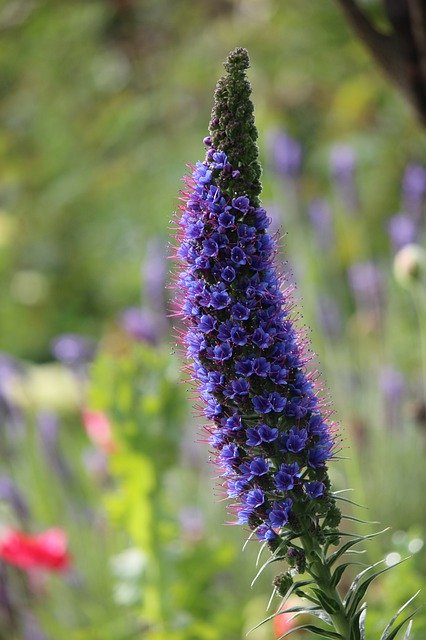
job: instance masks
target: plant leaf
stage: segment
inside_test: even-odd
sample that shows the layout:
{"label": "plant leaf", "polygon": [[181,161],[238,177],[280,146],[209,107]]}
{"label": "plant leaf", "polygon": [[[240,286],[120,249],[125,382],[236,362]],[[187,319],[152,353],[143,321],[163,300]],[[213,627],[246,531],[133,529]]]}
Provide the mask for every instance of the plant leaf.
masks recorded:
{"label": "plant leaf", "polygon": [[409,640],[409,639],[411,635],[411,630],[413,625],[413,621],[411,620],[410,620],[403,640]]}
{"label": "plant leaf", "polygon": [[311,580],[307,580],[305,581],[299,581],[292,584],[283,598],[282,598],[278,608],[274,613],[264,619],[249,630],[246,635],[248,635],[253,631],[257,629],[261,626],[267,622],[271,620],[282,612],[282,608],[290,596],[295,590],[311,584],[314,582]]}
{"label": "plant leaf", "polygon": [[417,597],[420,592],[418,589],[417,593],[404,603],[391,619],[384,630],[382,636],[381,634],[380,640],[387,640],[388,636],[388,633],[396,620],[405,608]]}
{"label": "plant leaf", "polygon": [[380,535],[385,532],[389,530],[389,526],[381,531],[370,534],[363,536],[356,536],[356,540],[351,540],[343,545],[336,551],[327,559],[327,564],[330,568],[334,563],[334,562],[353,546],[360,542],[364,540],[368,540]]}
{"label": "plant leaf", "polygon": [[365,623],[367,612],[367,606],[366,606],[361,610],[359,618],[359,622],[360,640],[365,640]]}
{"label": "plant leaf", "polygon": [[250,586],[252,588],[260,576],[267,567],[271,564],[286,559],[286,556],[275,556],[270,558],[261,566],[261,567],[253,579]]}
{"label": "plant leaf", "polygon": [[391,566],[381,570],[375,573],[360,584],[350,593],[346,603],[348,603],[347,610],[349,615],[353,615],[359,603],[364,596],[370,584],[374,580],[380,575],[392,569],[408,559],[407,557],[399,562]]}
{"label": "plant leaf", "polygon": [[[409,615],[388,635],[387,640],[394,640],[396,637],[400,629],[409,621],[413,618],[420,609],[420,607],[413,612],[413,613]],[[411,632],[411,626],[410,628],[410,634]]]}
{"label": "plant leaf", "polygon": [[342,636],[336,632],[320,628],[310,624],[305,624],[307,625],[302,625],[294,628],[290,630],[278,638],[278,640],[282,640],[287,637],[292,633],[299,631],[305,630],[310,632],[314,634],[322,636],[324,638],[329,638],[333,640],[342,640]]}
{"label": "plant leaf", "polygon": [[331,586],[336,587],[339,583],[347,567],[352,565],[359,566],[366,566],[365,563],[364,563],[349,561],[338,566],[335,570],[332,576]]}

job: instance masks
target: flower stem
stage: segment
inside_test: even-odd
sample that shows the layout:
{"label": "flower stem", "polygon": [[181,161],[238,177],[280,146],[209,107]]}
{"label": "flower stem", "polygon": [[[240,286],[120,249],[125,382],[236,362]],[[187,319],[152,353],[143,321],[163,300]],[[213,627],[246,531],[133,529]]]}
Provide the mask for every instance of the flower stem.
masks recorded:
{"label": "flower stem", "polygon": [[343,640],[350,640],[351,634],[350,624],[340,595],[336,588],[332,583],[332,576],[323,551],[317,539],[309,534],[304,534],[300,539],[306,554],[306,561],[307,571],[314,579],[316,584],[331,606],[327,612],[333,623],[335,630],[342,636]]}

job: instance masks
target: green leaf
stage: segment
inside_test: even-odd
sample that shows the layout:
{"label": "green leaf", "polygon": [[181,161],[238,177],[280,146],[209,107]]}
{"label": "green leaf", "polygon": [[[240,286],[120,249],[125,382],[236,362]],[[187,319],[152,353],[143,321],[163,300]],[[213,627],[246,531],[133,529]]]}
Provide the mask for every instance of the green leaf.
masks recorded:
{"label": "green leaf", "polygon": [[[419,607],[411,614],[406,617],[387,637],[387,640],[394,640],[396,637],[400,629],[409,621],[413,618],[420,609],[420,607]],[[407,629],[408,632],[411,633],[411,626],[410,629]]]}
{"label": "green leaf", "polygon": [[261,546],[258,553],[255,565],[257,567],[259,564],[263,552],[267,546],[267,542],[264,542]]}
{"label": "green leaf", "polygon": [[350,561],[342,564],[337,567],[334,572],[332,576],[331,587],[335,587],[339,584],[342,577],[347,567],[352,565],[359,566],[365,566],[365,563],[362,563]]}
{"label": "green leaf", "polygon": [[354,614],[359,603],[364,596],[370,584],[380,575],[392,569],[408,559],[407,558],[395,564],[382,570],[375,573],[363,582],[356,587],[354,591],[349,594],[347,610],[350,616]]}
{"label": "green leaf", "polygon": [[357,518],[353,516],[346,515],[342,515],[342,519],[343,519],[359,523],[363,524],[367,524],[374,525],[380,524],[380,522],[376,521],[365,521],[367,520]]}
{"label": "green leaf", "polygon": [[301,586],[305,586],[312,583],[313,581],[309,581],[300,581],[291,585],[285,596],[283,597],[277,610],[272,614],[264,619],[249,630],[246,635],[248,635],[254,631],[267,622],[284,613],[288,613],[300,608],[306,611],[306,607],[302,606],[298,607],[294,607],[286,610],[281,609],[290,596],[297,584],[299,589]]}
{"label": "green leaf", "polygon": [[420,592],[418,589],[417,593],[404,603],[391,619],[381,635],[380,640],[387,640],[389,631],[393,625],[393,624],[405,608],[417,597]]}
{"label": "green leaf", "polygon": [[360,640],[365,640],[365,623],[367,612],[367,607],[365,606],[366,607],[361,610],[359,617],[359,625],[358,623],[360,634]]}
{"label": "green leaf", "polygon": [[302,625],[294,628],[284,634],[277,639],[282,640],[286,637],[295,632],[305,630],[311,633],[322,636],[324,638],[329,638],[333,640],[342,640],[342,636],[336,632],[320,628],[310,624],[305,624],[307,625]]}
{"label": "green leaf", "polygon": [[413,621],[411,620],[410,620],[403,640],[409,640],[409,639],[411,635],[411,630],[413,625]]}
{"label": "green leaf", "polygon": [[332,614],[336,613],[339,609],[338,603],[330,597],[325,594],[321,590],[317,588],[313,588],[312,590],[315,594],[322,607],[327,613]]}
{"label": "green leaf", "polygon": [[334,499],[337,500],[344,502],[363,509],[369,509],[366,507],[349,499],[342,497],[338,495],[334,495]]}
{"label": "green leaf", "polygon": [[351,540],[343,545],[327,559],[327,564],[330,568],[334,563],[334,562],[352,547],[358,543],[364,540],[368,540],[380,535],[385,532],[389,530],[389,527],[385,528],[385,529],[375,533],[363,536],[356,536],[356,540]]}
{"label": "green leaf", "polygon": [[256,582],[263,572],[269,565],[279,561],[282,561],[286,559],[286,556],[276,556],[268,559],[261,567],[253,579],[250,586],[253,587]]}

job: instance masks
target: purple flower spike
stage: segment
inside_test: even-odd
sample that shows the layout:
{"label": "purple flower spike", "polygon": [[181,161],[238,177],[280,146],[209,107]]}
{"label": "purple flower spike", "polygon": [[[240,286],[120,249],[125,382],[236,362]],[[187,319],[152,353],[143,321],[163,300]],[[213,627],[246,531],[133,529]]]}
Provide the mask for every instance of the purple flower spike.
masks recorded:
{"label": "purple flower spike", "polygon": [[[250,108],[244,119],[239,112],[238,119],[223,132],[217,129],[221,120],[213,118],[209,146],[204,163],[198,162],[187,184],[179,226],[177,254],[182,270],[177,279],[180,294],[180,309],[186,328],[184,342],[200,398],[205,404],[204,414],[212,421],[207,427],[209,444],[215,451],[215,461],[219,467],[225,495],[232,499],[237,522],[255,530],[258,538],[273,543],[307,506],[310,520],[324,517],[324,504],[334,506],[334,501],[326,484],[326,463],[333,455],[334,443],[331,426],[319,409],[322,405],[309,375],[306,343],[295,326],[291,310],[293,305],[279,267],[275,264],[276,246],[274,238],[268,233],[269,219],[259,200],[260,181]],[[294,158],[286,170],[293,178],[300,169],[300,148],[294,143]],[[326,500],[318,504],[312,498],[321,485]],[[230,131],[239,138],[235,148],[227,137]],[[231,116],[226,112],[227,123]],[[238,166],[238,176],[233,175]]]}

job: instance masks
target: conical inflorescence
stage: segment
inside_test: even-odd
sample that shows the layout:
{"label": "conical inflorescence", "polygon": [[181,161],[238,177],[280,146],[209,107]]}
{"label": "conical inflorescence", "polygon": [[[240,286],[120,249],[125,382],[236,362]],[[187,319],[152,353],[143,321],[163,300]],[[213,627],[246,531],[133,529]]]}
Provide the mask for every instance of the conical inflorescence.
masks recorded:
{"label": "conical inflorescence", "polygon": [[[259,539],[268,540],[273,549],[281,540],[308,528],[315,535],[330,534],[339,523],[339,512],[330,493],[326,462],[334,455],[333,429],[327,420],[311,374],[307,370],[308,359],[305,340],[294,326],[290,293],[284,289],[275,260],[276,242],[268,232],[269,218],[259,202],[261,169],[259,163],[250,84],[246,76],[249,54],[243,49],[236,49],[229,56],[225,66],[227,74],[218,81],[209,135],[204,141],[207,151],[205,162],[198,162],[187,184],[180,221],[178,258],[183,268],[178,280],[182,313],[186,326],[184,342],[209,424],[206,428],[221,474],[222,482],[238,522],[251,528]],[[289,541],[290,558],[296,558]]]}

